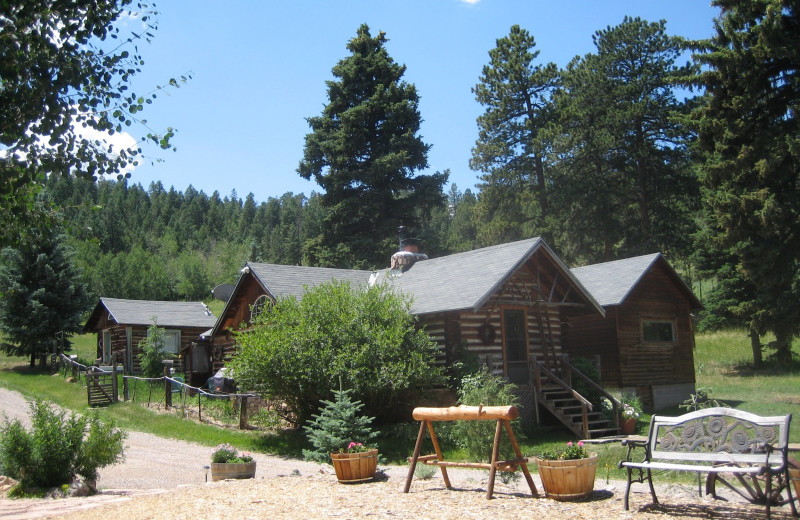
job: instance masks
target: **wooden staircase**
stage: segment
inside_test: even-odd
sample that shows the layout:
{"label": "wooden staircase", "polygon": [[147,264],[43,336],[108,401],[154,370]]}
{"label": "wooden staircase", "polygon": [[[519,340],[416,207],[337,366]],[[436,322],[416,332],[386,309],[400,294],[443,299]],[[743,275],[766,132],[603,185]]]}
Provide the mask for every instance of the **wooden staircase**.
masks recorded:
{"label": "wooden staircase", "polygon": [[[559,371],[560,375],[547,367],[544,363],[534,362],[534,373],[535,393],[538,404],[547,410],[580,439],[588,439],[620,434],[619,415],[621,403],[602,388],[572,365],[565,359],[560,359],[557,367],[552,367]],[[594,406],[588,400],[573,389],[571,383],[574,378],[578,378],[599,392],[613,404],[612,419],[607,418],[600,410],[594,410]]]}

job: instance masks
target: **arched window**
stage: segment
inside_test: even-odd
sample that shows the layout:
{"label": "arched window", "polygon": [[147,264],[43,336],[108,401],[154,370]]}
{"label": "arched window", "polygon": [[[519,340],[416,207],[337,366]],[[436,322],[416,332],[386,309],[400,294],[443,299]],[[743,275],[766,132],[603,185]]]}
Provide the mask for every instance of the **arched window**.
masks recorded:
{"label": "arched window", "polygon": [[265,310],[269,309],[271,304],[271,300],[265,295],[260,295],[255,301],[251,307],[251,314],[250,323],[254,322],[257,317]]}

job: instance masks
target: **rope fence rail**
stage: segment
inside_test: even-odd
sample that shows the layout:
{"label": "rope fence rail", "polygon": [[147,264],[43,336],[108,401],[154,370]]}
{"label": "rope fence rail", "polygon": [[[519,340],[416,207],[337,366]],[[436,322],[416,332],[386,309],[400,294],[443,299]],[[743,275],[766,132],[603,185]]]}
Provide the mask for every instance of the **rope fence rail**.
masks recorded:
{"label": "rope fence rail", "polygon": [[[141,403],[148,408],[179,409],[183,418],[195,418],[199,421],[229,426],[238,424],[238,429],[250,429],[248,401],[259,397],[251,393],[222,393],[190,385],[179,379],[165,375],[157,378],[149,378],[138,376],[121,374],[122,367],[117,365],[106,367],[87,365],[78,362],[76,356],[70,356],[60,353],[54,359],[57,370],[66,379],[71,375],[73,381],[88,387],[87,373],[107,373],[116,370],[122,380],[123,398],[125,402]],[[176,395],[179,402],[174,402]],[[194,402],[196,397],[196,414]]]}

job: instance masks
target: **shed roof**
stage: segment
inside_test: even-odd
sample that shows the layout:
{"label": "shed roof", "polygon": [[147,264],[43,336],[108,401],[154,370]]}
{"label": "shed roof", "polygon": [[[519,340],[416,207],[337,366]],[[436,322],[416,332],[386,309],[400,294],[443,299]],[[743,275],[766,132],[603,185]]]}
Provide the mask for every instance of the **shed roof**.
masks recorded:
{"label": "shed roof", "polygon": [[668,274],[673,280],[681,291],[685,293],[694,308],[702,308],[702,305],[688,286],[660,253],[655,253],[646,255],[574,268],[571,271],[590,292],[599,303],[604,306],[622,304],[627,297],[649,270],[659,263],[665,266]]}
{"label": "shed roof", "polygon": [[212,327],[216,322],[216,318],[202,302],[176,302],[120,299],[101,297],[85,325],[84,330],[97,330],[97,325],[104,311],[108,312],[111,319],[118,324],[131,325],[152,325],[154,317],[159,327],[188,328]]}
{"label": "shed roof", "polygon": [[541,251],[552,259],[581,292],[587,301],[603,314],[602,309],[543,240],[537,237],[417,262],[407,271],[398,276],[393,276],[391,271],[385,270],[376,273],[375,281],[385,280],[413,299],[411,310],[413,314],[425,314],[468,309],[477,310],[537,251]]}

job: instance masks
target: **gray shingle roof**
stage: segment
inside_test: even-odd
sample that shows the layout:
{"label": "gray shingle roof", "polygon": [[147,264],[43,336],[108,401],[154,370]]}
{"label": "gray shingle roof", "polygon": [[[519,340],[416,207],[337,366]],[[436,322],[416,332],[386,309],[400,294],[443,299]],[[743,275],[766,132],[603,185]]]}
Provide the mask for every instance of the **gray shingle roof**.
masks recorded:
{"label": "gray shingle roof", "polygon": [[[478,310],[485,302],[511,275],[539,249],[544,249],[563,269],[568,276],[570,272],[540,238],[533,238],[417,262],[410,269],[399,276],[392,276],[387,269],[376,274],[376,281],[387,281],[403,293],[412,297],[412,314],[425,314],[467,309]],[[594,303],[588,292],[585,297]]]}
{"label": "gray shingle roof", "polygon": [[348,281],[354,286],[367,283],[372,272],[346,269],[325,268],[257,263],[248,262],[246,266],[250,268],[261,284],[275,297],[294,296],[298,299],[302,297],[305,285],[311,287],[334,280],[343,281]]}
{"label": "gray shingle roof", "polygon": [[601,305],[620,305],[635,286],[661,255],[660,252],[637,257],[590,265],[571,269],[572,272]]}
{"label": "gray shingle roof", "polygon": [[216,322],[216,317],[211,313],[207,311],[207,307],[201,302],[172,302],[107,298],[102,297],[98,305],[103,305],[117,323],[129,325],[151,325],[155,316],[159,327],[203,327],[208,328],[213,327]]}

